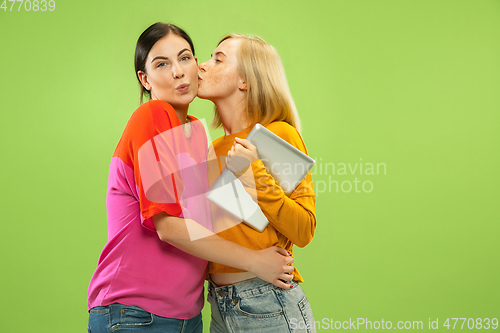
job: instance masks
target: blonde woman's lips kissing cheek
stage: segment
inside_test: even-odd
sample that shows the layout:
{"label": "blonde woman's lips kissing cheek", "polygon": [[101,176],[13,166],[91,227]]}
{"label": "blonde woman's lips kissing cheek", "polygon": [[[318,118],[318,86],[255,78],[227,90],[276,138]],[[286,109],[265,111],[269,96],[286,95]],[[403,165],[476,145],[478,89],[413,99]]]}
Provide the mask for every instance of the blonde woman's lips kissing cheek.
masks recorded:
{"label": "blonde woman's lips kissing cheek", "polygon": [[176,91],[180,92],[181,93],[186,93],[189,89],[189,84],[185,83],[183,84],[181,84],[176,87]]}

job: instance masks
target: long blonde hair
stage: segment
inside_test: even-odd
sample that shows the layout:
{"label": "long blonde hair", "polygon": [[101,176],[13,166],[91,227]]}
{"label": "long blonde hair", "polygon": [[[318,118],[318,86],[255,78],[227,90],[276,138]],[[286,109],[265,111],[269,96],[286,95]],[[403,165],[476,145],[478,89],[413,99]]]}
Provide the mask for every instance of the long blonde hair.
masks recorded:
{"label": "long blonde hair", "polygon": [[[282,121],[286,122],[294,127],[300,132],[300,122],[294,102],[290,92],[282,62],[275,48],[259,37],[236,34],[230,34],[221,39],[218,45],[224,41],[231,38],[239,38],[241,41],[237,55],[238,67],[238,73],[245,81],[247,85],[247,103],[246,108],[248,121],[253,125],[256,123],[260,123],[265,126],[274,121]],[[212,122],[212,127],[217,128],[222,127],[222,120],[218,111],[217,106],[214,109],[214,118]]]}

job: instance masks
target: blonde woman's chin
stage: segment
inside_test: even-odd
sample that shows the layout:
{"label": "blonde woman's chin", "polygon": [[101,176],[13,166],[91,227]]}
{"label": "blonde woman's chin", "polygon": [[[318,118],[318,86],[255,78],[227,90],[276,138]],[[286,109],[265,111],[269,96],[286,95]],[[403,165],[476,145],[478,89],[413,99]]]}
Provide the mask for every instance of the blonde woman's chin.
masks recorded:
{"label": "blonde woman's chin", "polygon": [[210,274],[210,278],[214,284],[220,287],[235,284],[243,281],[252,279],[257,277],[255,275],[249,272],[245,272],[241,273],[228,273]]}

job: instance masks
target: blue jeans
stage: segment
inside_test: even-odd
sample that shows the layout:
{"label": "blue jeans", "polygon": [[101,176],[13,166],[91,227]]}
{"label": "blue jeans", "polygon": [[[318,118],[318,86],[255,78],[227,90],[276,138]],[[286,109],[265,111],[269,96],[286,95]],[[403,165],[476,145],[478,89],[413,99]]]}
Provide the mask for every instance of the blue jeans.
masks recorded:
{"label": "blue jeans", "polygon": [[228,286],[218,287],[210,280],[208,298],[212,311],[210,329],[210,333],[230,333],[247,332],[264,333],[316,332],[312,310],[310,305],[302,289],[297,282],[292,281],[292,289],[282,289],[260,279],[256,278]]}
{"label": "blue jeans", "polygon": [[167,333],[173,332],[180,333],[202,333],[203,328],[202,321],[202,317],[201,313],[194,318],[186,320],[171,318],[161,317],[148,312],[138,307],[125,305],[116,303],[106,306],[101,306],[95,307],[90,310],[88,328],[88,333],[99,333],[122,332],[132,328],[134,332],[160,333],[158,332]]}

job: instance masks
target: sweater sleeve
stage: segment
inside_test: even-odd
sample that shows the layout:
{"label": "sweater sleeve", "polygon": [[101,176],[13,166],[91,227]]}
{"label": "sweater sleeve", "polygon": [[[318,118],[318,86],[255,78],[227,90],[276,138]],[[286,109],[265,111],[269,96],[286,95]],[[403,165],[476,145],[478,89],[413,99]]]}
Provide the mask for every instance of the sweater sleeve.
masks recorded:
{"label": "sweater sleeve", "polygon": [[[299,247],[304,247],[312,241],[316,227],[315,204],[315,197],[312,180],[310,171],[293,192],[288,197],[272,176],[267,171],[261,159],[252,162],[251,166],[253,171],[258,204],[267,218],[274,228]],[[303,152],[307,154],[307,151],[301,137],[296,129],[287,124],[271,126],[267,128]]]}

